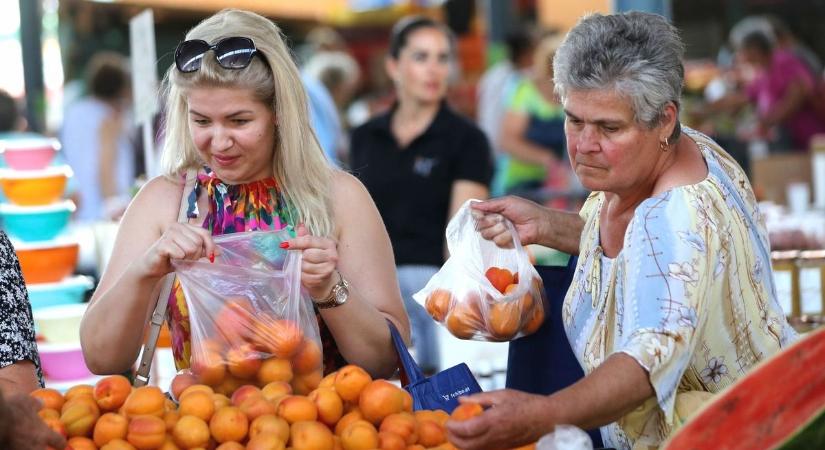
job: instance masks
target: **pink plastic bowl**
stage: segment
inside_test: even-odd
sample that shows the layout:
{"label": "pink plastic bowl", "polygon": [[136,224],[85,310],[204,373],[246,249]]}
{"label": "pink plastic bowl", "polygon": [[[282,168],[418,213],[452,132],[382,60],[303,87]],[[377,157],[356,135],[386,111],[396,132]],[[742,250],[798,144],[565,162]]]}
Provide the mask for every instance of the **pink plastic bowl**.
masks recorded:
{"label": "pink plastic bowl", "polygon": [[60,147],[59,142],[53,139],[44,139],[29,139],[4,141],[0,142],[0,148],[7,166],[16,170],[38,170],[43,169],[50,165],[57,151]]}
{"label": "pink plastic bowl", "polygon": [[41,362],[42,369],[45,376],[51,380],[76,380],[90,377],[92,374],[87,367],[83,357],[80,343],[56,344],[41,343],[38,346]]}

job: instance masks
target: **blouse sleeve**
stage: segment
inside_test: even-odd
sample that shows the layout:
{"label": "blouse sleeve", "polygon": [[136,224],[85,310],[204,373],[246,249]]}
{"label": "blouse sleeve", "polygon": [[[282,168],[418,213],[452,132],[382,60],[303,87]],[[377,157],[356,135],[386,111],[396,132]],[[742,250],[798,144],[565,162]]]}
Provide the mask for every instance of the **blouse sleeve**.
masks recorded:
{"label": "blouse sleeve", "polygon": [[35,364],[38,377],[42,386],[39,358],[36,345],[32,314],[27,293],[17,257],[7,236],[4,232],[0,231],[0,368],[8,366],[24,360],[30,360]]}
{"label": "blouse sleeve", "polygon": [[672,423],[674,405],[677,388],[691,360],[697,340],[697,331],[706,320],[708,304],[707,291],[720,249],[712,221],[708,219],[700,196],[689,195],[686,187],[643,202],[638,208],[626,235],[623,253],[624,273],[620,280],[623,304],[617,305],[623,330],[633,330],[618,337],[618,351],[628,354],[646,369],[667,423]]}

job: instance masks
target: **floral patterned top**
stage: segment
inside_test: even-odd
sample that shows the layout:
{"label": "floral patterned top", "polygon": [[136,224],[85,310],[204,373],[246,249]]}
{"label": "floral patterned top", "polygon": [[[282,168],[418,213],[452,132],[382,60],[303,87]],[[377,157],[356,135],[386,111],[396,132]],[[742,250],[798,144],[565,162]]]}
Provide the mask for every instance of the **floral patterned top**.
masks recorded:
{"label": "floral patterned top", "polygon": [[[188,199],[188,218],[195,218],[199,216],[197,200],[201,192],[205,189],[209,204],[209,210],[203,222],[203,228],[211,230],[212,236],[245,231],[277,231],[293,225],[293,217],[298,217],[287,205],[275,179],[271,178],[238,185],[226,185],[207,166],[204,171],[198,173],[196,184]],[[178,370],[188,368],[191,355],[191,341],[189,315],[184,294],[176,277],[168,301],[167,322],[169,326],[175,363]],[[347,364],[339,351],[329,330],[316,309],[316,317],[318,321],[323,350],[325,374]]]}
{"label": "floral patterned top", "polygon": [[39,383],[43,386],[39,355],[36,343],[32,312],[27,291],[17,256],[5,232],[0,229],[0,369],[25,360],[32,361],[36,369],[36,373]]}
{"label": "floral patterned top", "polygon": [[705,399],[735,382],[753,366],[797,339],[776,299],[766,231],[747,177],[738,165],[711,139],[685,127],[683,138],[693,139],[701,150],[710,173],[698,184],[678,187],[643,201],[636,209],[624,235],[624,247],[613,260],[605,257],[600,246],[599,215],[606,194],[594,191],[579,212],[585,223],[580,242],[580,257],[562,312],[568,340],[587,375],[612,354],[622,352],[632,356],[648,373],[656,396],[618,421],[601,428],[604,446],[620,449],[656,449],[701,402],[684,402],[691,397]]}

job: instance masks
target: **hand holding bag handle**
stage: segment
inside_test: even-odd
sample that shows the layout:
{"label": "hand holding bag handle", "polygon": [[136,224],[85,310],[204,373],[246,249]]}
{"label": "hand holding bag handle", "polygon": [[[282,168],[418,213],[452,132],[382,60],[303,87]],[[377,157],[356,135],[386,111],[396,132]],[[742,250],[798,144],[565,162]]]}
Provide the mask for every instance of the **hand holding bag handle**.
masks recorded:
{"label": "hand holding bag handle", "polygon": [[414,361],[394,324],[387,320],[394,344],[399,357],[400,376],[402,385],[413,397],[413,410],[431,409],[430,410],[440,409],[450,413],[458,406],[457,397],[482,392],[480,387],[466,364],[462,363],[437,373],[430,377],[425,377],[418,364]]}
{"label": "hand holding bag handle", "polygon": [[[164,277],[154,310],[151,316],[149,333],[143,348],[134,380],[133,385],[137,387],[145,386],[149,380],[149,375],[154,354],[161,327],[166,318],[166,314],[167,300],[171,291],[175,277],[175,273],[169,273]],[[178,217],[178,222],[183,223],[187,222],[188,197],[194,189],[197,178],[197,170],[188,168],[181,198]]]}

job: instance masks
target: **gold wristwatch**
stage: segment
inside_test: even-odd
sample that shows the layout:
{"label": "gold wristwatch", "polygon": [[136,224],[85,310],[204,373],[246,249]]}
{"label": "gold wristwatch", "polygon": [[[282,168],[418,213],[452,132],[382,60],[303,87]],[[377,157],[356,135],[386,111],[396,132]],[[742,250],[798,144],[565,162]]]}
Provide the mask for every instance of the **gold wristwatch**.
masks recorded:
{"label": "gold wristwatch", "polygon": [[320,299],[311,298],[314,304],[318,309],[325,309],[337,307],[346,303],[349,295],[349,284],[343,277],[339,271],[337,271],[339,278],[339,282],[334,285],[330,293],[326,298]]}

